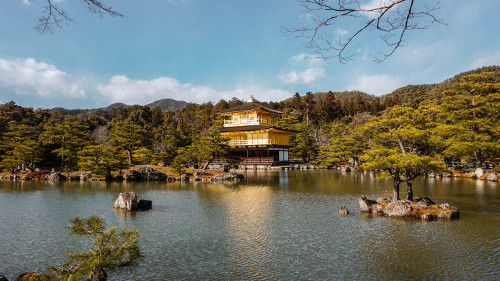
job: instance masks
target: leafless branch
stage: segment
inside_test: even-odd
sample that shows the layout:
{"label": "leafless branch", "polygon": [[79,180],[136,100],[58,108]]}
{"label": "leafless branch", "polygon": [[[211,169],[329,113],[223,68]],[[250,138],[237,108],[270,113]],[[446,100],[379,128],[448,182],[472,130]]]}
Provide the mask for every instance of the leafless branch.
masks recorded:
{"label": "leafless branch", "polygon": [[[337,58],[342,64],[354,57],[356,52],[348,53],[348,49],[361,34],[369,32],[381,33],[381,40],[387,44],[389,50],[377,57],[372,57],[378,62],[382,62],[390,56],[399,48],[403,46],[406,33],[411,30],[427,29],[433,23],[445,23],[440,19],[436,18],[433,14],[436,10],[440,9],[439,0],[434,0],[434,5],[430,6],[423,5],[417,7],[416,2],[422,2],[422,0],[380,0],[376,6],[372,7],[360,4],[359,0],[298,0],[310,17],[310,21],[295,28],[282,27],[282,32],[306,39],[305,47],[314,50],[318,58],[324,59]],[[359,26],[352,31],[338,34],[338,40],[333,40],[331,34],[334,28],[339,28],[343,25],[351,24],[352,20]]]}
{"label": "leafless branch", "polygon": [[[33,27],[37,32],[42,33],[53,33],[55,27],[62,28],[62,24],[67,24],[72,21],[72,20],[63,9],[56,5],[53,0],[42,0],[46,2],[46,5],[43,10],[42,15],[38,20],[37,25]],[[93,0],[82,0],[87,6],[90,13],[94,13],[100,16],[108,15],[112,17],[123,17],[123,14],[116,11],[111,7],[105,6],[101,1]],[[32,2],[35,0],[29,0]]]}

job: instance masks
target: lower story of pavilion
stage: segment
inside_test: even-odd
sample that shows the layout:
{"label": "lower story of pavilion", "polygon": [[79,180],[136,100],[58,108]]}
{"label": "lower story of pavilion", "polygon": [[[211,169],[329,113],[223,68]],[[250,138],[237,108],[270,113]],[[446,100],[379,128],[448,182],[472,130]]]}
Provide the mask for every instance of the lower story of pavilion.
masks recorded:
{"label": "lower story of pavilion", "polygon": [[[277,145],[269,145],[267,146],[232,146],[227,149],[229,157],[235,157],[240,158],[241,162],[238,165],[278,165],[285,164],[289,163],[289,146]],[[223,163],[228,161],[226,158],[218,158],[215,162]]]}

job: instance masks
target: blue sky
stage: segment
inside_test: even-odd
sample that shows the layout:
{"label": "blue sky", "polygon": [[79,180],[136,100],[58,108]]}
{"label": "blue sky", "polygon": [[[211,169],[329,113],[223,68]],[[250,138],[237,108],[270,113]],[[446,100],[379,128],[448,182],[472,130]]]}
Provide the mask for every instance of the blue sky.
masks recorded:
{"label": "blue sky", "polygon": [[[162,98],[169,98],[199,103],[235,97],[247,100],[251,93],[259,100],[278,101],[292,96],[295,92],[360,90],[371,94],[382,95],[404,85],[440,82],[461,72],[488,65],[500,65],[500,2],[496,0],[443,0],[438,15],[446,21],[446,25],[435,24],[426,30],[409,32],[404,46],[383,63],[376,63],[367,54],[375,52],[378,44],[373,35],[368,35],[355,42],[352,51],[357,53],[355,60],[342,64],[335,59],[323,61],[307,59],[312,51],[303,47],[306,41],[281,33],[281,26],[295,27],[309,20],[308,15],[296,0],[256,0],[252,1],[232,0],[153,0],[149,1],[109,0],[102,1],[123,14],[123,18],[101,17],[88,13],[82,1],[54,0],[74,21],[60,29],[55,29],[53,34],[38,34],[33,28],[42,12],[44,0],[13,0],[3,3],[0,15],[0,103],[12,100],[22,106],[49,108],[59,106],[70,108],[96,108],[116,102],[131,104],[146,104]],[[350,26],[340,26],[331,33],[349,30]],[[380,0],[365,0],[366,3]]]}

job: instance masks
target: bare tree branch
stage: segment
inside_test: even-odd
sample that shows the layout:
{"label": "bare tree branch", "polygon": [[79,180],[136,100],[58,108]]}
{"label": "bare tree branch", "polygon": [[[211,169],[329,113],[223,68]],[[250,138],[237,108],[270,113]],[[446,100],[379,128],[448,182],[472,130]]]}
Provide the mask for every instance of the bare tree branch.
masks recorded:
{"label": "bare tree branch", "polygon": [[[72,20],[63,9],[56,5],[53,0],[42,0],[46,2],[46,5],[43,10],[42,15],[38,20],[38,23],[34,27],[35,30],[40,33],[53,33],[55,27],[62,28],[63,24],[67,24],[72,21]],[[105,6],[101,1],[93,0],[82,0],[84,4],[86,4],[90,13],[98,14],[100,16],[108,15],[112,17],[123,17],[123,14],[116,11],[111,7]],[[31,3],[35,0],[30,0]]]}
{"label": "bare tree branch", "polygon": [[[380,56],[372,56],[377,62],[381,62],[394,54],[396,50],[404,45],[404,38],[408,31],[412,30],[427,29],[432,23],[445,23],[432,14],[441,7],[438,0],[434,0],[434,6],[417,6],[417,1],[421,4],[422,0],[376,0],[364,5],[357,0],[298,0],[310,18],[309,22],[294,28],[282,27],[282,31],[293,36],[307,39],[305,47],[315,51],[316,58],[327,59],[336,58],[342,63],[353,58],[356,52],[347,52],[355,40],[365,33],[374,32],[381,34],[381,40],[387,44],[388,50]],[[353,30],[343,32],[338,34],[338,40],[332,40],[334,28],[342,29],[342,25],[352,25],[352,21],[359,26]],[[374,3],[378,5],[368,6]]]}

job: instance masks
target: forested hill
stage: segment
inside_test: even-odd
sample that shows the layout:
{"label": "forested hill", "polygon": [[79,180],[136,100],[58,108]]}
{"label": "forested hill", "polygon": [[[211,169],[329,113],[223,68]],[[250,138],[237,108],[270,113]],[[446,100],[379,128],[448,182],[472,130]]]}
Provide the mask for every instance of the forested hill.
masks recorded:
{"label": "forested hill", "polygon": [[[352,149],[356,149],[358,154],[365,153],[372,142],[366,139],[366,134],[359,133],[360,140],[351,138],[368,124],[374,125],[392,122],[395,115],[404,113],[413,117],[404,119],[404,124],[414,122],[415,130],[404,132],[409,133],[425,132],[425,136],[433,135],[442,141],[436,145],[426,146],[424,152],[433,157],[448,157],[474,160],[478,163],[500,158],[500,137],[498,130],[500,117],[500,67],[493,66],[462,73],[441,83],[429,85],[409,85],[382,97],[378,97],[357,91],[296,94],[289,99],[278,102],[261,102],[265,106],[284,112],[277,126],[301,132],[289,138],[293,146],[290,150],[291,155],[297,159],[327,164],[345,160]],[[84,166],[90,154],[103,155],[106,150],[111,158],[128,151],[129,160],[134,158],[134,164],[145,164],[163,162],[169,164],[178,158],[178,164],[192,163],[202,155],[197,149],[207,145],[194,145],[201,140],[200,136],[213,137],[211,128],[220,126],[222,120],[217,115],[218,110],[242,104],[244,100],[234,99],[199,104],[181,102],[165,99],[145,106],[139,105],[129,106],[122,104],[114,104],[106,108],[89,110],[41,109],[26,108],[10,102],[0,105],[0,172],[32,167],[58,168],[70,171]],[[417,136],[410,136],[407,140],[417,140]],[[396,143],[389,141],[383,145]]]}
{"label": "forested hill", "polygon": [[382,98],[392,98],[397,97],[401,102],[401,104],[411,106],[418,106],[422,101],[441,98],[444,91],[452,89],[457,84],[462,82],[461,79],[467,75],[483,73],[484,72],[492,72],[492,83],[500,83],[500,66],[488,66],[461,73],[440,83],[433,84],[411,85],[404,86],[388,94],[381,97]]}

